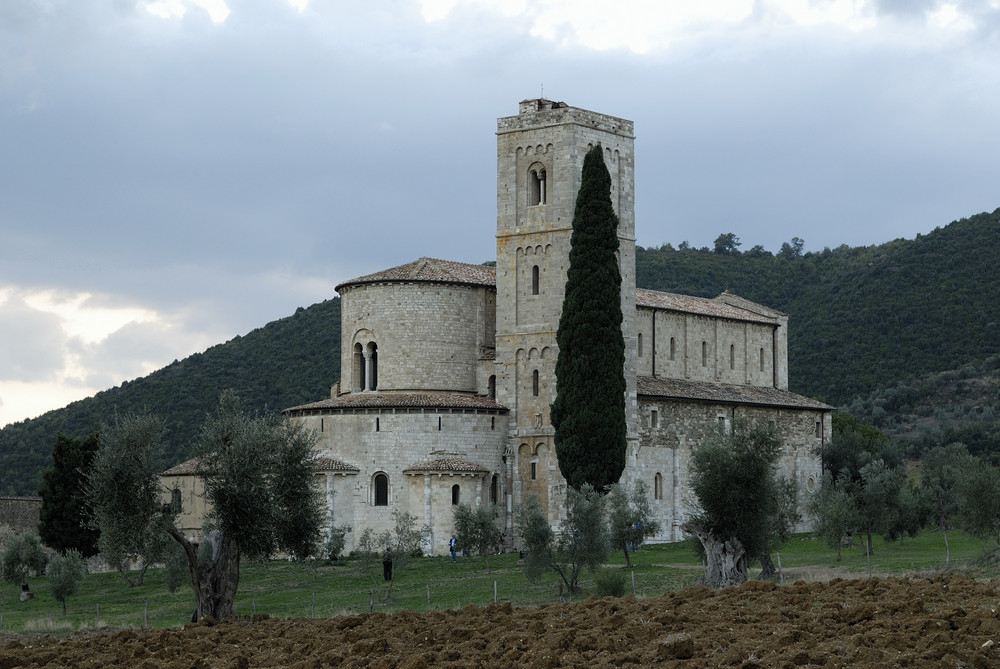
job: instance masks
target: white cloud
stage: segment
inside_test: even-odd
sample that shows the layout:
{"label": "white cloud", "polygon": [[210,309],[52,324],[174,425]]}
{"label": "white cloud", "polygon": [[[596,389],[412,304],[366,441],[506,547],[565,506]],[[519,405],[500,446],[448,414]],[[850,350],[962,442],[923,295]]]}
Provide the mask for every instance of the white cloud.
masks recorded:
{"label": "white cloud", "polygon": [[96,305],[92,293],[62,293],[50,290],[40,292],[30,293],[24,296],[25,303],[38,311],[56,315],[59,319],[63,330],[67,336],[79,338],[86,343],[96,343],[130,323],[157,322],[159,318],[155,312],[139,307],[105,307]]}
{"label": "white cloud", "polygon": [[160,18],[181,18],[187,13],[190,4],[205,11],[214,23],[222,23],[228,18],[230,11],[227,6],[225,0],[153,0],[145,3],[145,10],[151,14]]}
{"label": "white cloud", "polygon": [[954,4],[944,4],[935,11],[928,14],[928,21],[931,26],[936,29],[949,32],[966,32],[975,29],[975,24],[972,18],[959,10],[958,6]]}

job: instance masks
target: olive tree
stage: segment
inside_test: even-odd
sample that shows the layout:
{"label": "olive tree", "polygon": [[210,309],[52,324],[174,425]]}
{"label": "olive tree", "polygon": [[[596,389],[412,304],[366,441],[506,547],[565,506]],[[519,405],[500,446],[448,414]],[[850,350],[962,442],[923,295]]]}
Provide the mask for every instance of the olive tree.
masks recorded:
{"label": "olive tree", "polygon": [[682,526],[682,530],[698,538],[706,556],[706,573],[702,580],[705,585],[716,588],[742,583],[748,579],[748,564],[751,559],[761,559],[769,555],[784,532],[781,524],[793,522],[793,515],[787,514],[788,500],[784,499],[795,487],[783,485],[776,468],[783,444],[774,426],[737,420],[728,432],[721,429],[711,438],[693,449],[690,468],[691,486],[699,508],[690,520]]}
{"label": "olive tree", "polygon": [[[99,448],[92,461],[85,488],[90,511],[90,526],[99,531],[98,548],[103,558],[117,569],[130,586],[142,585],[147,568],[165,557],[170,540],[166,532],[167,523],[161,509],[160,486],[155,465],[162,455],[164,428],[162,420],[147,412],[115,415],[113,421],[101,427]],[[139,565],[138,576],[134,577],[131,571],[132,565]]]}
{"label": "olive tree", "polygon": [[46,567],[46,557],[40,540],[37,534],[31,531],[25,531],[16,535],[8,541],[0,558],[3,580],[13,583],[25,583],[29,575],[41,575]]}
{"label": "olive tree", "polygon": [[69,597],[76,593],[79,585],[83,580],[85,572],[84,560],[80,552],[70,548],[63,554],[56,554],[50,559],[46,568],[46,574],[50,588],[55,599],[62,604],[64,616],[67,611],[66,602]]}
{"label": "olive tree", "polygon": [[488,572],[490,568],[489,559],[490,553],[494,551],[501,538],[501,533],[496,524],[497,513],[494,506],[459,504],[453,508],[453,521],[455,537],[458,545],[484,557],[485,562]]}
{"label": "olive tree", "polygon": [[[306,559],[320,546],[322,514],[319,496],[313,485],[313,460],[314,434],[280,418],[247,413],[234,393],[227,391],[221,395],[218,409],[206,418],[197,446],[200,454],[196,471],[204,483],[207,506],[206,535],[200,547],[182,534],[174,522],[178,510],[173,505],[160,503],[160,489],[151,458],[139,456],[153,450],[149,444],[131,449],[113,439],[116,430],[102,430],[102,443],[90,480],[91,501],[102,536],[117,524],[130,527],[136,536],[147,531],[172,538],[183,550],[186,559],[188,578],[196,598],[196,615],[219,619],[230,616],[239,581],[241,559],[266,559],[281,551],[296,559]],[[146,432],[147,439],[159,439],[157,431]],[[123,453],[121,458],[108,457],[114,453]]]}
{"label": "olive tree", "polygon": [[645,482],[637,480],[630,491],[621,483],[609,487],[605,502],[607,509],[609,538],[613,547],[623,551],[627,567],[631,567],[629,547],[638,548],[648,536],[654,536],[660,529],[650,506]]}
{"label": "olive tree", "polygon": [[563,523],[558,532],[550,526],[536,497],[531,495],[517,514],[518,528],[525,552],[524,567],[526,577],[530,580],[536,580],[547,571],[554,571],[560,578],[560,590],[564,585],[571,594],[580,591],[579,579],[583,569],[595,571],[608,557],[610,543],[604,520],[604,497],[586,483],[579,491],[569,488],[566,500],[566,512]]}

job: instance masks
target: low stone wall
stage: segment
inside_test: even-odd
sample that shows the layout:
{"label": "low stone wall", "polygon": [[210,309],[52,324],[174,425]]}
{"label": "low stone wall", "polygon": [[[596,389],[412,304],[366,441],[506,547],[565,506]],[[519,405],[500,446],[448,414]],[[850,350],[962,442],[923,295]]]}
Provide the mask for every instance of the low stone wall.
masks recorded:
{"label": "low stone wall", "polygon": [[5,546],[8,539],[25,530],[37,530],[40,516],[41,497],[0,497],[0,551]]}

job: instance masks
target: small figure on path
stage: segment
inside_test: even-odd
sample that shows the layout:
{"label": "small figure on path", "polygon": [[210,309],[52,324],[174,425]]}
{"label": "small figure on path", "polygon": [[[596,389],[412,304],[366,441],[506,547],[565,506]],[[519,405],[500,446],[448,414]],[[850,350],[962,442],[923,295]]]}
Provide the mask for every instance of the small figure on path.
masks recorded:
{"label": "small figure on path", "polygon": [[450,539],[450,551],[453,562],[457,561],[456,560],[456,540],[454,536]]}

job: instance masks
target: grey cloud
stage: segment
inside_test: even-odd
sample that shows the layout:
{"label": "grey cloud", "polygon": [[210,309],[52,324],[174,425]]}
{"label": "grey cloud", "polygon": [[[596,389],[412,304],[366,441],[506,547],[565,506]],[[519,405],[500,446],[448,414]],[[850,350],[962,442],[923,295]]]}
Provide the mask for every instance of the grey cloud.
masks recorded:
{"label": "grey cloud", "polygon": [[28,382],[48,380],[64,367],[66,338],[62,331],[58,317],[31,308],[18,297],[13,297],[0,304],[0,378],[17,381]]}

